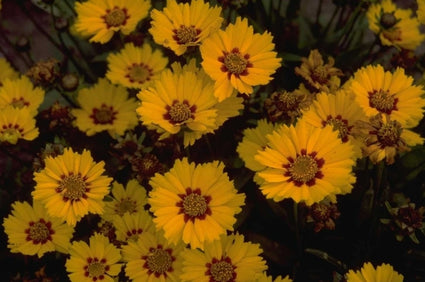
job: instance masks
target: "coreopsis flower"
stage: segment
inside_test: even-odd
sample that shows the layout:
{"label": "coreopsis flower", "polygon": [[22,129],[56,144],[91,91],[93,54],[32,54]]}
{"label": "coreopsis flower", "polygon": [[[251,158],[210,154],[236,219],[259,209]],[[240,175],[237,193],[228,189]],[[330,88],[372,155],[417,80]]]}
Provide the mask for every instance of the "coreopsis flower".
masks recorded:
{"label": "coreopsis flower", "polygon": [[89,0],[85,2],[75,2],[75,10],[77,14],[75,25],[75,30],[84,37],[90,37],[89,42],[107,43],[113,36],[117,32],[127,35],[134,31],[138,22],[146,17],[151,6],[150,1],[144,0]]}
{"label": "coreopsis flower", "polygon": [[185,147],[193,145],[195,141],[205,134],[213,132],[229,118],[238,115],[239,111],[242,107],[242,99],[234,96],[230,97],[225,101],[219,102],[214,95],[214,83],[201,71],[191,66],[179,67],[175,63],[172,70],[167,70],[163,71],[158,79],[153,82],[152,86],[139,92],[138,97],[141,101],[137,111],[143,124],[149,127],[154,128],[161,134],[161,139],[167,138],[172,134],[176,134],[182,131],[183,135],[183,143]]}
{"label": "coreopsis flower", "polygon": [[425,104],[425,98],[422,97],[425,92],[421,86],[413,84],[413,77],[406,75],[403,68],[398,68],[392,73],[388,71],[384,71],[384,68],[380,65],[373,66],[369,65],[356,71],[353,78],[347,87],[355,94],[355,99],[364,111],[367,117],[372,117],[379,113],[385,114],[390,116],[392,120],[400,122],[404,127],[411,128],[417,125],[423,116]]}
{"label": "coreopsis flower", "polygon": [[214,88],[216,97],[221,101],[232,95],[232,93],[238,92],[249,95],[254,91],[253,86],[268,84],[272,79],[271,75],[280,67],[281,58],[277,58],[277,53],[273,50],[275,46],[272,42],[273,37],[268,31],[262,34],[254,33],[252,26],[248,25],[248,20],[237,16],[235,24],[229,24],[225,30],[220,30],[213,34],[204,41],[200,48],[203,61],[202,66],[205,71],[215,82]]}
{"label": "coreopsis flower", "polygon": [[113,218],[112,222],[115,229],[116,239],[122,242],[137,241],[141,234],[150,230],[153,230],[154,226],[153,225],[152,218],[149,213],[143,210],[136,213],[132,213],[126,212],[123,216],[115,215]]}
{"label": "coreopsis flower", "polygon": [[293,91],[277,91],[271,94],[271,96],[264,101],[264,108],[266,109],[269,120],[273,122],[284,122],[289,121],[291,124],[297,118],[301,116],[303,109],[307,109],[312,102],[314,96],[306,92],[299,88]]}
{"label": "coreopsis flower", "polygon": [[138,104],[135,98],[128,98],[128,92],[124,87],[111,84],[108,80],[102,78],[93,87],[81,89],[78,93],[77,100],[81,107],[80,109],[72,109],[71,112],[75,117],[75,125],[89,136],[93,135],[99,132],[106,131],[114,138],[116,135],[123,136],[126,130],[132,130],[138,123],[137,116],[135,112]]}
{"label": "coreopsis flower", "polygon": [[115,277],[118,275],[121,270],[122,264],[120,263],[121,257],[120,250],[111,243],[109,242],[108,238],[100,234],[97,233],[89,238],[89,244],[83,241],[74,241],[69,251],[70,256],[67,260],[65,264],[69,279],[73,282],[89,282],[98,281],[113,282]]}
{"label": "coreopsis flower", "polygon": [[366,14],[369,23],[369,27],[374,33],[378,35],[382,45],[387,46],[393,46],[399,49],[404,49],[415,50],[421,43],[424,39],[425,35],[420,32],[420,24],[417,18],[413,16],[411,9],[404,9],[398,8],[392,0],[384,0],[382,1],[371,5]]}
{"label": "coreopsis flower", "polygon": [[424,218],[425,209],[424,205],[418,208],[417,209],[415,203],[409,203],[402,205],[398,207],[393,207],[386,201],[385,205],[392,218],[390,219],[384,218],[379,220],[384,224],[388,224],[391,229],[395,232],[395,236],[398,241],[402,241],[406,235],[407,236],[418,245],[420,243],[416,235],[416,231],[422,231],[425,235],[425,222],[423,222]]}
{"label": "coreopsis flower", "polygon": [[[19,73],[15,70],[5,58],[0,58],[0,70],[2,70],[0,73],[0,88],[3,84],[3,81],[7,80],[5,79],[9,79],[13,80],[18,78],[19,77]],[[1,2],[0,4],[1,6]]]}
{"label": "coreopsis flower", "polygon": [[130,160],[131,168],[134,173],[137,180],[142,183],[148,180],[157,173],[164,173],[165,166],[159,161],[158,157],[154,154],[148,153],[142,154],[144,155],[134,157]]}
{"label": "coreopsis flower", "polygon": [[328,62],[325,64],[321,54],[317,49],[315,49],[310,51],[308,58],[303,57],[301,66],[295,68],[295,73],[303,78],[306,86],[311,92],[315,93],[323,91],[331,93],[338,89],[340,85],[340,81],[339,76],[343,75],[342,71],[338,68],[334,67],[334,60],[332,57],[328,57]]}
{"label": "coreopsis flower", "polygon": [[0,142],[7,142],[11,144],[16,144],[20,138],[21,139],[31,141],[38,137],[39,131],[36,125],[36,121],[32,114],[30,113],[28,109],[22,108],[24,109],[14,108],[10,106],[0,110]]}
{"label": "coreopsis flower", "polygon": [[25,255],[36,255],[40,258],[47,252],[58,251],[64,253],[68,253],[68,249],[74,229],[56,217],[51,217],[47,212],[43,205],[35,200],[32,206],[27,202],[19,202],[17,201],[12,204],[12,210],[8,217],[3,219],[3,224],[4,230],[8,237],[8,246],[12,253],[21,253]]}
{"label": "coreopsis flower", "polygon": [[358,120],[367,121],[366,117],[362,109],[355,101],[353,95],[349,91],[339,90],[335,94],[331,94],[324,92],[319,93],[309,108],[303,111],[301,120],[303,120],[309,124],[316,127],[323,127],[330,124],[338,133],[338,136],[342,142],[351,142],[355,151],[355,158],[361,158],[360,142],[353,137],[352,130]]}
{"label": "coreopsis flower", "polygon": [[48,87],[54,83],[58,79],[60,75],[59,64],[59,60],[52,58],[42,61],[40,61],[35,64],[26,72],[26,76],[28,76],[32,80],[35,85],[39,85]]}
{"label": "coreopsis flower", "polygon": [[220,28],[223,19],[220,15],[221,11],[221,7],[217,6],[211,8],[209,2],[205,3],[204,0],[194,0],[189,3],[178,3],[174,0],[167,0],[167,4],[162,11],[155,9],[151,11],[151,27],[149,31],[153,37],[154,41],[158,44],[170,49],[178,56],[186,52],[188,48],[200,45],[205,39]]}
{"label": "coreopsis flower", "polygon": [[103,214],[101,215],[105,220],[112,221],[115,215],[123,216],[127,212],[132,214],[144,211],[144,207],[147,203],[147,197],[145,188],[140,185],[137,180],[132,179],[127,182],[125,189],[123,185],[115,181],[112,183],[112,187],[111,191],[112,195],[112,199],[105,202],[105,209]]}
{"label": "coreopsis flower", "polygon": [[267,269],[266,261],[259,255],[263,252],[259,245],[250,242],[246,242],[243,235],[235,234],[228,235],[222,234],[219,239],[205,244],[204,252],[198,249],[185,249],[182,254],[183,258],[183,272],[180,277],[182,281],[210,282],[227,281],[256,281],[253,279]]}
{"label": "coreopsis flower", "polygon": [[352,170],[354,163],[354,148],[349,142],[342,143],[336,131],[329,125],[322,128],[317,128],[300,121],[294,126],[282,126],[277,130],[266,136],[269,142],[265,149],[257,152],[255,159],[267,168],[257,173],[265,182],[259,188],[265,196],[277,202],[290,197],[296,202],[304,202],[309,205],[319,202],[326,197],[334,197],[338,194],[345,194],[351,192],[352,186],[355,180]]}
{"label": "coreopsis flower", "polygon": [[383,263],[375,268],[369,261],[363,264],[360,270],[354,271],[356,270],[350,269],[346,275],[347,282],[377,282],[381,281],[392,282],[402,282],[404,279],[403,275],[394,270],[393,266],[389,264]]}
{"label": "coreopsis flower", "polygon": [[314,227],[313,228],[314,232],[320,232],[322,229],[333,230],[335,229],[335,221],[340,215],[337,205],[329,200],[330,199],[325,198],[325,199],[308,207],[308,211],[306,217],[306,223],[313,223]]}
{"label": "coreopsis flower", "polygon": [[152,81],[158,77],[160,73],[164,70],[169,60],[164,56],[160,50],[153,50],[149,43],[145,43],[140,47],[136,46],[131,43],[127,43],[119,53],[111,53],[107,58],[108,70],[105,76],[114,84],[118,84],[130,88],[138,88],[136,89],[147,87]]}
{"label": "coreopsis flower", "polygon": [[237,193],[232,181],[224,171],[224,164],[217,161],[201,164],[189,163],[186,157],[181,160],[176,160],[174,166],[164,174],[157,174],[149,181],[153,189],[149,194],[148,202],[151,206],[151,211],[154,215],[154,222],[157,228],[165,230],[165,236],[170,242],[175,243],[182,241],[194,248],[203,248],[204,244],[217,239],[228,230],[233,230],[233,225],[236,221],[235,215],[241,211],[241,207],[244,203],[245,195]]}
{"label": "coreopsis flower", "polygon": [[20,109],[23,108],[27,108],[33,117],[35,116],[39,107],[44,100],[45,92],[42,88],[34,86],[28,77],[24,76],[19,77],[21,78],[13,79],[7,79],[3,81],[3,86],[0,87],[0,109],[10,106]]}
{"label": "coreopsis flower", "polygon": [[410,151],[410,147],[420,144],[423,144],[424,140],[420,135],[402,126],[398,121],[392,120],[386,115],[384,119],[380,113],[375,116],[370,118],[368,122],[360,121],[357,123],[355,132],[353,133],[357,139],[363,142],[362,146],[363,156],[368,157],[375,164],[385,159],[387,164],[393,164],[395,161],[395,156],[400,152]]}
{"label": "coreopsis flower", "polygon": [[[237,146],[236,150],[240,158],[244,161],[245,167],[251,170],[256,172],[261,171],[267,167],[257,161],[254,157],[255,153],[265,148],[268,142],[266,135],[272,133],[278,126],[268,122],[264,118],[258,121],[256,128],[248,128],[243,131],[243,137],[241,141]],[[254,175],[254,181],[259,184],[263,183],[263,178],[259,178],[257,174]]]}
{"label": "coreopsis flower", "polygon": [[70,131],[74,128],[72,124],[75,118],[71,113],[71,107],[66,105],[62,105],[59,101],[55,101],[50,107],[40,112],[40,116],[41,120],[47,123],[50,131],[54,132],[58,130],[62,133],[67,134],[64,132]]}
{"label": "coreopsis flower", "polygon": [[109,185],[113,179],[104,175],[104,161],[95,163],[89,150],[84,150],[81,154],[73,152],[72,148],[65,148],[63,154],[55,157],[47,157],[45,160],[45,168],[39,172],[34,172],[34,178],[36,185],[32,195],[35,200],[41,200],[45,205],[50,216],[54,217],[58,217],[64,220],[70,225],[74,226],[82,217],[89,213],[102,214],[104,203],[101,199],[109,193]]}
{"label": "coreopsis flower", "polygon": [[123,246],[122,249],[123,260],[126,262],[125,267],[125,275],[135,282],[153,281],[155,282],[180,281],[179,277],[182,267],[182,259],[181,254],[185,246],[182,242],[175,244],[170,244],[170,242],[166,240],[161,232],[148,232],[150,231],[142,233],[137,241],[129,241],[128,244]]}

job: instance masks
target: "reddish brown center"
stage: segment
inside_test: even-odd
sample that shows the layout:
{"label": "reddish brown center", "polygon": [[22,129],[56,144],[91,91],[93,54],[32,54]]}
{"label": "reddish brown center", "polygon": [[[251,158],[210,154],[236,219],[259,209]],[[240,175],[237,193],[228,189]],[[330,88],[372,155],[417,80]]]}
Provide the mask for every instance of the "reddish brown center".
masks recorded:
{"label": "reddish brown center", "polygon": [[52,240],[51,236],[55,233],[53,229],[52,230],[52,225],[50,221],[47,222],[43,219],[41,219],[37,222],[30,221],[29,224],[29,228],[26,229],[25,232],[27,235],[26,237],[26,241],[32,241],[33,244],[44,244]]}
{"label": "reddish brown center", "polygon": [[84,267],[84,275],[87,277],[92,279],[92,281],[103,280],[105,277],[105,273],[109,271],[110,267],[105,263],[107,262],[105,258],[102,258],[100,261],[97,257],[91,258],[91,257],[87,259],[87,263]]}
{"label": "reddish brown center", "polygon": [[228,257],[224,257],[226,258],[221,258],[220,260],[213,258],[211,262],[206,264],[206,266],[208,269],[205,274],[209,276],[210,276],[210,282],[235,282],[236,280],[237,273],[235,272],[236,266],[233,265],[230,258]]}
{"label": "reddish brown center", "polygon": [[190,119],[194,119],[194,114],[196,110],[196,105],[194,105],[190,106],[189,102],[185,99],[182,103],[177,100],[174,100],[171,106],[167,105],[166,110],[167,112],[163,115],[164,119],[168,120],[171,124],[175,125],[177,124],[181,124]]}
{"label": "reddish brown center", "polygon": [[128,73],[124,76],[132,83],[137,83],[142,84],[150,80],[153,74],[153,69],[148,66],[142,63],[138,64],[133,63],[132,65],[127,68]]}
{"label": "reddish brown center", "polygon": [[394,97],[394,95],[392,95],[387,91],[381,90],[377,90],[379,91],[374,90],[373,92],[369,92],[368,94],[369,98],[369,103],[370,107],[374,108],[380,112],[383,113],[387,114],[391,114],[392,111],[397,109],[398,98]]}
{"label": "reddish brown center", "polygon": [[92,109],[92,113],[90,116],[95,124],[113,124],[113,122],[116,118],[116,116],[118,112],[114,110],[113,106],[108,106],[104,104],[102,104],[100,108],[94,108]]}
{"label": "reddish brown center", "polygon": [[229,52],[223,51],[223,56],[221,56],[217,59],[222,63],[221,70],[227,73],[229,80],[232,75],[238,78],[240,76],[244,76],[248,75],[248,68],[250,68],[254,65],[249,61],[250,55],[248,54],[242,55],[238,48],[234,48]]}
{"label": "reddish brown center", "polygon": [[293,181],[295,185],[299,187],[306,183],[307,186],[311,186],[315,185],[316,179],[320,179],[324,176],[321,169],[325,161],[322,157],[321,159],[316,158],[317,153],[313,152],[308,154],[306,150],[302,149],[300,154],[297,154],[296,158],[294,159],[291,157],[288,158],[289,163],[282,166],[286,169],[285,176],[289,177],[288,181],[290,182]]}
{"label": "reddish brown center", "polygon": [[111,9],[107,9],[106,11],[106,15],[102,16],[106,25],[108,29],[112,27],[118,27],[126,24],[127,21],[130,16],[128,15],[127,10],[126,8],[120,8],[115,6],[111,11]]}
{"label": "reddish brown center", "polygon": [[62,193],[62,197],[65,202],[69,200],[74,201],[79,201],[83,198],[84,199],[88,198],[87,197],[86,193],[89,192],[86,181],[85,176],[84,178],[79,174],[76,175],[71,172],[68,176],[62,175],[61,177],[62,179],[56,189],[56,193]]}
{"label": "reddish brown center", "polygon": [[167,278],[167,272],[173,272],[172,263],[176,259],[172,254],[172,249],[163,249],[163,245],[158,245],[157,248],[149,248],[149,254],[141,257],[145,260],[143,267],[147,269],[149,275],[154,274],[157,278],[163,275]]}
{"label": "reddish brown center", "polygon": [[194,25],[189,26],[181,25],[179,29],[174,29],[173,32],[174,33],[173,38],[179,45],[190,45],[191,43],[195,43],[198,39],[199,34],[201,33],[201,29],[196,29]]}
{"label": "reddish brown center", "polygon": [[328,125],[328,124],[332,126],[334,130],[338,131],[338,136],[344,143],[348,141],[348,136],[350,135],[351,129],[354,127],[348,125],[348,120],[344,119],[343,119],[341,115],[337,115],[336,117],[331,117],[333,116],[329,115],[326,121],[322,121],[322,125],[324,126]]}
{"label": "reddish brown center", "polygon": [[194,191],[190,188],[186,188],[186,194],[181,194],[177,195],[181,198],[181,201],[176,204],[176,206],[180,207],[179,214],[184,214],[184,221],[186,222],[190,220],[194,222],[196,218],[201,220],[205,219],[207,215],[211,215],[212,213],[210,208],[208,205],[211,200],[211,196],[205,196],[201,195],[201,190],[197,187]]}

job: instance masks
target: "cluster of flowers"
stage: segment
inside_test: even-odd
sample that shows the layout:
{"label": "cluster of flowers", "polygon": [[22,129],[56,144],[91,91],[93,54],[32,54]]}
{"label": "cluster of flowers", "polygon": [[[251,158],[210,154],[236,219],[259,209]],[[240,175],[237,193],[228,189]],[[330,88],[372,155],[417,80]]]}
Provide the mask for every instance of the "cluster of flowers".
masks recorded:
{"label": "cluster of flowers", "polygon": [[[65,266],[72,281],[111,281],[124,269],[125,275],[135,281],[291,281],[290,276],[274,278],[266,275],[267,265],[261,254],[260,245],[246,241],[243,235],[233,232],[237,214],[241,212],[246,196],[238,192],[220,160],[197,164],[185,158],[175,160],[173,167],[167,171],[154,174],[148,181],[151,191],[147,192],[137,179],[129,179],[125,186],[105,174],[105,162],[96,162],[88,149],[79,153],[68,147],[58,154],[44,157],[40,168],[34,172],[33,202],[14,202],[10,214],[3,223],[11,252],[41,257],[47,252],[57,251],[69,255]],[[150,15],[150,33],[155,43],[171,50],[177,58],[187,58],[184,63],[172,62],[149,42],[138,45],[127,43],[116,53],[108,54],[106,75],[90,87],[82,88],[76,94],[76,106],[70,112],[75,127],[89,136],[104,132],[117,140],[140,125],[157,133],[161,141],[176,135],[184,147],[192,146],[204,135],[215,132],[229,119],[238,115],[244,109],[242,94],[250,96],[256,86],[268,84],[281,63],[269,32],[256,33],[246,18],[237,17],[235,22],[222,27],[221,9],[199,0],[184,4],[169,0],[162,10],[152,9],[149,0],[89,0],[75,3],[76,19],[72,29],[75,34],[92,42],[104,44],[110,41],[116,33],[130,34],[139,22]],[[394,163],[397,154],[424,142],[423,138],[412,130],[423,118],[425,105],[424,90],[400,67],[393,72],[387,71],[380,65],[368,65],[359,69],[345,83],[341,82],[342,71],[334,66],[332,57],[326,64],[318,51],[314,49],[295,71],[303,80],[298,89],[291,91],[275,91],[265,102],[270,120],[260,120],[254,128],[245,129],[242,140],[237,147],[237,152],[247,168],[255,172],[254,180],[265,197],[278,202],[288,198],[308,206],[323,204],[329,207],[337,202],[337,196],[350,193],[356,180],[353,169],[358,159],[367,158],[374,164],[384,161],[388,164]],[[31,141],[39,136],[35,118],[44,99],[45,91],[32,83],[28,77],[19,75],[5,60],[0,59],[0,141],[14,146],[21,139]],[[382,44],[413,50],[425,39],[419,31],[420,20],[425,18],[425,0],[418,11],[419,20],[406,11],[399,9],[389,0],[385,0],[380,4],[371,5],[367,14],[371,30],[378,34]],[[382,281],[402,281],[403,277],[386,264],[374,268],[371,263],[366,263],[360,271],[350,270],[346,275],[347,281],[363,281],[375,276]],[[87,242],[72,239],[75,227],[88,213],[100,215],[103,232],[93,234]],[[319,226],[331,228],[332,223],[322,221]],[[136,90],[136,97],[132,97],[127,90]],[[202,61],[195,59],[198,50]],[[105,236],[112,231],[115,236]]]}

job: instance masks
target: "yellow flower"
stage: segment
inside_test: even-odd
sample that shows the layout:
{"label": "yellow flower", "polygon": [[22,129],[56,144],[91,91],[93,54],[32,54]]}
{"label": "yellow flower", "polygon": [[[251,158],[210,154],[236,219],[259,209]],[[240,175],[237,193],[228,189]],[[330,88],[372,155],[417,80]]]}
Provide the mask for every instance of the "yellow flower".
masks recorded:
{"label": "yellow flower", "polygon": [[174,0],[168,0],[166,6],[162,12],[156,9],[152,10],[151,15],[151,27],[149,31],[152,35],[155,42],[160,45],[173,50],[175,54],[179,56],[186,52],[189,47],[198,46],[209,36],[220,28],[223,19],[220,15],[221,11],[221,7],[210,7],[209,3],[202,0],[194,0],[189,3],[178,3]]}
{"label": "yellow flower", "polygon": [[300,67],[295,67],[295,73],[300,76],[305,80],[307,89],[314,93],[322,91],[329,92],[334,92],[340,85],[340,81],[339,76],[343,75],[342,71],[334,66],[334,59],[331,57],[328,58],[328,62],[325,64],[322,56],[317,49],[313,49],[309,54],[308,58],[302,58],[302,63]]}
{"label": "yellow flower", "polygon": [[146,17],[151,6],[150,1],[142,0],[89,0],[83,3],[79,2],[75,2],[75,10],[77,14],[75,25],[75,30],[81,34],[84,37],[92,36],[89,41],[92,42],[106,43],[111,39],[115,32],[120,31],[122,34],[127,35],[135,29],[138,22]]}
{"label": "yellow flower", "polygon": [[116,135],[123,136],[126,130],[131,130],[139,123],[135,111],[138,104],[134,98],[129,98],[127,90],[123,87],[113,85],[102,77],[93,87],[81,89],[78,93],[77,100],[82,109],[72,109],[71,113],[76,117],[75,124],[78,128],[89,136],[93,135],[99,132],[106,131],[114,138]]}
{"label": "yellow flower", "polygon": [[33,198],[37,200],[41,200],[45,205],[49,214],[54,217],[58,217],[64,219],[70,225],[74,225],[84,216],[89,213],[102,214],[104,204],[102,198],[109,193],[109,187],[112,179],[101,174],[104,172],[104,162],[95,163],[91,156],[90,151],[84,150],[82,154],[76,153],[70,148],[65,148],[63,154],[56,157],[47,157],[45,160],[45,168],[39,172],[34,172],[34,179],[36,183],[35,189],[32,193]]}
{"label": "yellow flower", "polygon": [[352,130],[358,120],[366,121],[366,117],[362,109],[354,100],[353,94],[348,91],[340,90],[333,94],[331,94],[324,92],[318,94],[309,109],[303,111],[301,120],[303,120],[315,127],[323,127],[330,124],[338,133],[338,136],[342,142],[351,142],[355,151],[355,158],[361,158],[360,142],[357,141],[352,134]]}
{"label": "yellow flower", "polygon": [[300,121],[294,126],[284,125],[277,130],[267,136],[269,143],[265,149],[257,153],[255,159],[268,168],[257,174],[266,181],[259,187],[263,194],[277,202],[290,197],[296,202],[304,201],[308,205],[319,202],[327,196],[333,197],[337,194],[345,194],[351,192],[355,178],[352,172],[352,167],[355,163],[353,156],[353,146],[349,143],[342,143],[336,131],[329,125],[322,128],[317,128]]}
{"label": "yellow flower", "polygon": [[27,202],[13,202],[11,214],[3,221],[4,232],[8,235],[8,246],[12,253],[21,253],[25,255],[33,255],[37,254],[40,259],[46,252],[58,251],[64,253],[68,253],[68,249],[74,229],[66,224],[60,219],[49,216],[40,202],[34,201],[33,207]]}
{"label": "yellow flower", "polygon": [[260,274],[267,269],[266,263],[260,255],[262,251],[259,245],[249,242],[245,242],[243,235],[235,234],[229,235],[223,234],[219,239],[205,244],[205,250],[193,249],[187,249],[183,251],[183,272],[181,276],[182,281],[210,282],[215,281],[254,281],[254,277]]}
{"label": "yellow flower", "polygon": [[133,241],[137,241],[141,234],[149,231],[154,229],[153,226],[152,217],[145,211],[140,211],[136,213],[131,213],[127,212],[122,216],[114,215],[112,222],[115,229],[116,239],[123,242]]}
{"label": "yellow flower", "polygon": [[383,281],[388,282],[401,282],[404,280],[404,276],[395,271],[391,265],[384,263],[380,265],[375,268],[370,262],[363,263],[363,265],[361,269],[357,271],[351,270],[350,269],[346,275],[347,282],[379,282]]}
{"label": "yellow flower", "polygon": [[[13,68],[5,58],[0,58],[0,71],[1,69],[0,76],[0,88],[2,85],[4,80],[9,79],[13,80],[18,78],[19,77],[19,73]],[[1,8],[1,1],[0,3],[0,10]]]}
{"label": "yellow flower", "polygon": [[375,66],[369,65],[356,71],[353,78],[348,86],[355,95],[356,102],[362,107],[367,117],[372,117],[379,113],[390,115],[391,119],[400,122],[405,128],[411,128],[417,125],[423,116],[425,102],[425,98],[422,97],[425,92],[421,86],[413,85],[413,78],[404,74],[404,69],[398,68],[392,73],[384,70],[380,64]]}
{"label": "yellow flower", "polygon": [[162,232],[143,232],[140,236],[137,242],[129,241],[128,244],[122,247],[122,251],[123,259],[126,263],[125,268],[125,275],[135,282],[140,282],[151,281],[155,282],[180,281],[179,276],[181,272],[182,259],[181,254],[185,246],[181,242],[177,244],[172,244],[164,238]]}
{"label": "yellow flower", "polygon": [[11,144],[16,144],[18,141],[18,139],[22,139],[30,141],[35,139],[39,135],[39,131],[36,125],[36,121],[30,112],[26,109],[14,108],[10,106],[0,110],[0,142],[7,142]]}
{"label": "yellow flower", "polygon": [[115,54],[110,54],[107,59],[108,65],[108,69],[106,76],[112,83],[119,84],[126,87],[133,88],[143,88],[149,85],[155,79],[156,79],[166,66],[168,62],[167,58],[163,56],[162,52],[159,50],[152,51],[151,47],[147,42],[140,47],[135,46],[131,43],[127,43],[119,53]]}
{"label": "yellow flower", "polygon": [[278,126],[268,122],[264,119],[261,119],[255,128],[248,128],[243,131],[243,137],[242,141],[238,144],[237,149],[239,156],[244,162],[246,167],[253,171],[259,171],[263,170],[266,166],[258,162],[254,157],[254,156],[258,150],[263,150],[266,146],[268,142],[266,136],[274,131]]}
{"label": "yellow flower", "polygon": [[17,79],[7,79],[3,81],[3,86],[0,87],[0,109],[9,106],[16,108],[27,108],[33,117],[35,116],[38,108],[41,104],[43,102],[45,93],[43,89],[39,87],[35,87],[27,76],[22,76]]}
{"label": "yellow flower", "polygon": [[234,215],[240,212],[245,198],[245,194],[238,194],[232,182],[224,171],[224,164],[217,161],[201,164],[189,163],[185,157],[184,159],[176,161],[170,171],[164,174],[157,174],[149,181],[153,189],[149,194],[148,202],[151,206],[151,210],[154,215],[154,222],[157,228],[165,230],[165,236],[170,242],[175,243],[182,241],[194,248],[203,248],[204,242],[210,242],[217,239],[228,230],[233,230],[233,225],[236,221]]}
{"label": "yellow flower", "polygon": [[74,241],[69,251],[70,255],[65,264],[69,279],[73,282],[89,282],[98,281],[113,282],[115,277],[119,274],[122,265],[118,263],[121,259],[120,250],[111,243],[110,243],[108,238],[100,234],[97,233],[89,238],[89,244],[83,241]]}
{"label": "yellow flower", "polygon": [[143,124],[151,128],[157,128],[157,131],[162,134],[161,139],[168,137],[172,134],[183,133],[183,143],[185,147],[191,145],[204,134],[213,132],[215,130],[230,117],[238,115],[239,111],[242,107],[242,99],[232,96],[226,101],[219,103],[214,94],[214,83],[201,71],[195,68],[193,64],[183,68],[177,65],[173,66],[174,72],[167,70],[163,71],[158,79],[154,81],[152,86],[139,92],[138,97],[141,101],[141,104],[137,111]]}
{"label": "yellow flower", "polygon": [[123,185],[117,182],[113,181],[111,192],[113,197],[111,201],[105,201],[105,211],[101,216],[106,220],[111,221],[115,215],[123,216],[127,212],[132,214],[137,213],[144,210],[144,207],[147,203],[147,197],[145,188],[142,187],[136,179],[132,179],[128,181],[125,190]]}
{"label": "yellow flower", "polygon": [[244,94],[249,94],[253,93],[253,86],[268,84],[272,79],[271,75],[280,67],[281,58],[277,58],[277,53],[273,50],[275,46],[272,42],[273,37],[268,31],[262,34],[254,33],[252,26],[248,26],[248,20],[238,17],[235,24],[229,24],[225,30],[220,30],[206,39],[200,47],[201,54],[203,59],[202,66],[207,74],[215,81],[215,95],[221,101],[230,96],[237,91]]}
{"label": "yellow flower", "polygon": [[386,158],[387,164],[393,164],[395,161],[395,157],[398,152],[410,151],[409,147],[420,144],[423,144],[424,139],[417,134],[403,127],[399,122],[392,120],[386,115],[384,120],[382,116],[383,115],[379,114],[370,118],[369,122],[361,121],[358,123],[356,132],[354,133],[359,140],[363,141],[363,155],[370,158],[371,162],[375,164]]}
{"label": "yellow flower", "polygon": [[366,15],[369,23],[369,27],[373,32],[379,36],[382,45],[411,50],[415,50],[421,43],[425,37],[420,31],[420,24],[417,18],[412,16],[412,10],[408,9],[400,9],[390,0],[383,0],[382,2],[371,5],[368,10]]}

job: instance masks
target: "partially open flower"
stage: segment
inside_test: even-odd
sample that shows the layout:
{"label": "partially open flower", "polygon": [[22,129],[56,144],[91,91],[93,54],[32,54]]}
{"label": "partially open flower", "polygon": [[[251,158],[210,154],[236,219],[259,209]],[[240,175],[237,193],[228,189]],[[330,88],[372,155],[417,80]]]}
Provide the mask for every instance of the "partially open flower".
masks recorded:
{"label": "partially open flower", "polygon": [[370,118],[369,122],[359,121],[356,124],[353,134],[357,139],[363,142],[362,152],[364,157],[369,157],[372,162],[376,164],[385,158],[387,164],[393,164],[395,160],[395,156],[399,152],[409,151],[411,146],[423,144],[424,139],[416,133],[405,128],[397,121],[391,120],[389,116],[385,114],[385,119],[381,116],[383,115],[379,114]]}
{"label": "partially open flower", "polygon": [[385,202],[388,211],[392,217],[391,219],[381,219],[382,224],[388,224],[395,233],[396,238],[398,241],[402,241],[406,235],[415,243],[419,244],[419,241],[416,236],[415,231],[421,230],[425,235],[425,224],[423,221],[424,219],[425,207],[422,206],[416,209],[415,203],[410,203],[394,208],[387,202]]}
{"label": "partially open flower", "polygon": [[308,58],[301,58],[302,62],[301,66],[295,68],[295,73],[303,78],[306,83],[306,86],[311,92],[316,93],[321,91],[330,92],[332,93],[334,91],[340,86],[340,81],[339,76],[343,75],[342,71],[338,68],[334,67],[334,60],[332,57],[328,57],[328,61],[326,65],[322,57],[322,56],[317,49],[313,49],[309,54]]}
{"label": "partially open flower", "polygon": [[26,74],[33,82],[36,85],[46,86],[51,84],[56,81],[59,77],[60,73],[59,72],[59,61],[53,58],[47,60],[38,62],[28,70]]}
{"label": "partially open flower", "polygon": [[298,89],[291,91],[277,91],[273,93],[270,97],[265,100],[264,105],[267,112],[269,118],[272,122],[285,121],[294,121],[297,117],[301,116],[301,111],[307,108],[311,103],[313,99],[313,95],[310,95],[300,89]]}
{"label": "partially open flower", "polygon": [[317,232],[321,231],[322,229],[335,230],[335,220],[340,217],[340,213],[336,204],[337,203],[333,203],[327,199],[320,202],[316,203],[315,202],[312,206],[308,207],[308,213],[306,219],[307,222],[314,224],[314,231]]}

